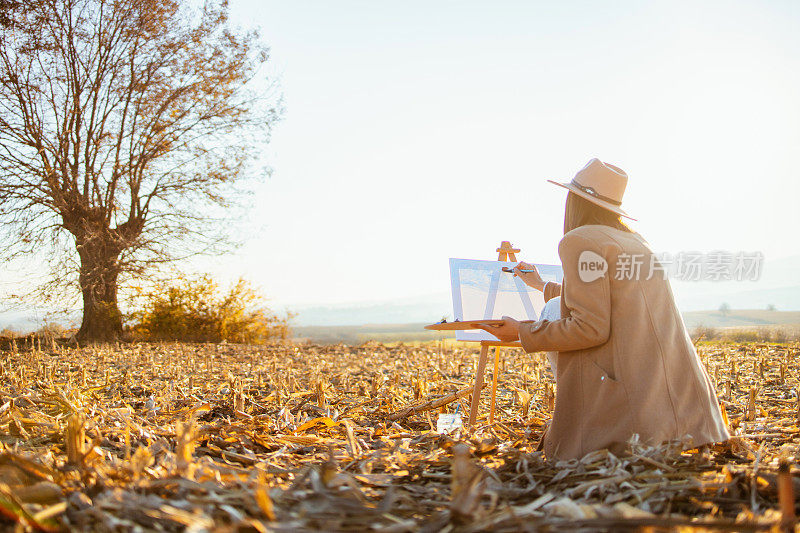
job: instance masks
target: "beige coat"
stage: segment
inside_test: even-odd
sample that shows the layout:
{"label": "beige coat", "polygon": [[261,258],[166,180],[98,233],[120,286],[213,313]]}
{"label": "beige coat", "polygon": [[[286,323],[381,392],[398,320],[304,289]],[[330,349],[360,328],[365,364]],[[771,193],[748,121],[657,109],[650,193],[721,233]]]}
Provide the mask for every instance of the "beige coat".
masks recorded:
{"label": "beige coat", "polygon": [[[521,322],[520,341],[527,352],[558,351],[556,400],[552,421],[543,442],[547,457],[559,459],[578,458],[594,450],[620,447],[635,433],[645,442],[655,443],[691,435],[694,446],[725,440],[730,436],[722,419],[715,390],[696,352],[674,301],[670,285],[660,270],[656,268],[648,281],[653,253],[640,235],[598,225],[581,226],[566,234],[558,245],[564,273],[563,285],[548,283],[545,289],[545,300],[561,295],[561,320]],[[584,251],[591,251],[605,259],[608,269],[602,277],[589,281],[579,273],[579,259]],[[628,279],[630,271],[625,264],[641,263],[640,279]]]}

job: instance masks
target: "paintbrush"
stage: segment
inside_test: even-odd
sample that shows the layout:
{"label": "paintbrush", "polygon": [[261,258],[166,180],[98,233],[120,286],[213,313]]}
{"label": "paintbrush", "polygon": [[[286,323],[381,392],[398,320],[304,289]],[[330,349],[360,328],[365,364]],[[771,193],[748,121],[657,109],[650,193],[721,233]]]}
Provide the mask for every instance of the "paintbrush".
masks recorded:
{"label": "paintbrush", "polygon": [[[521,269],[517,272],[524,273],[531,273],[536,272],[536,270],[532,269]],[[502,267],[502,271],[505,272],[510,273],[514,273],[514,269],[507,267]]]}

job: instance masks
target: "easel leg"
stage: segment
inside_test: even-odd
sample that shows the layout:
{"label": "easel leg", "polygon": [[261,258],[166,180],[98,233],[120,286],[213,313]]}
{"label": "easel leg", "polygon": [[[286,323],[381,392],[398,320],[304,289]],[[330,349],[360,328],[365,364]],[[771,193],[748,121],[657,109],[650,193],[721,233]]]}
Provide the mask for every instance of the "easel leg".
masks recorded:
{"label": "easel leg", "polygon": [[477,417],[478,407],[479,409],[480,398],[488,356],[488,345],[481,343],[481,350],[477,370],[476,370],[474,386],[470,412],[469,423],[470,427],[474,427]]}
{"label": "easel leg", "polygon": [[494,423],[495,418],[495,414],[496,396],[498,379],[499,367],[499,362],[500,348],[499,346],[495,348],[494,366],[493,373],[492,391],[491,398],[490,415],[489,419],[490,423]]}

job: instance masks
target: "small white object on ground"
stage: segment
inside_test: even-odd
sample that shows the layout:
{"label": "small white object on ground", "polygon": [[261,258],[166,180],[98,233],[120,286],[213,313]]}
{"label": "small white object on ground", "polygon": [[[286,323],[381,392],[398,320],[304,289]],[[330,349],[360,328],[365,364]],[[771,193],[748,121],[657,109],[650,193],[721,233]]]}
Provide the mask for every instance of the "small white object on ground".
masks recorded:
{"label": "small white object on ground", "polygon": [[454,430],[462,427],[462,421],[460,413],[440,413],[437,422],[437,433],[448,433]]}

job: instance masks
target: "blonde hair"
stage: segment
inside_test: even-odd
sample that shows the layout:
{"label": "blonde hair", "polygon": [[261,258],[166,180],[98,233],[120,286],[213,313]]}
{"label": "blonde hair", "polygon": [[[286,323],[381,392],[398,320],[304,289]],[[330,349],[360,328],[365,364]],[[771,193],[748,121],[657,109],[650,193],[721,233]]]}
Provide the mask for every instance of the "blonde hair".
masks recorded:
{"label": "blonde hair", "polygon": [[621,220],[621,216],[596,204],[587,200],[573,192],[569,192],[566,200],[564,222],[564,234],[578,227],[585,225],[604,225],[628,232],[634,232]]}

